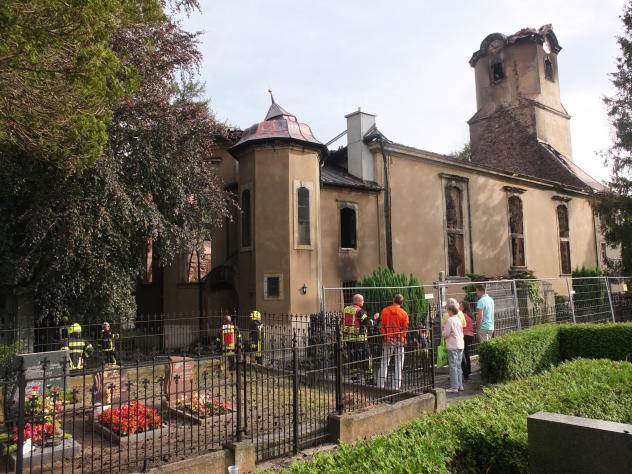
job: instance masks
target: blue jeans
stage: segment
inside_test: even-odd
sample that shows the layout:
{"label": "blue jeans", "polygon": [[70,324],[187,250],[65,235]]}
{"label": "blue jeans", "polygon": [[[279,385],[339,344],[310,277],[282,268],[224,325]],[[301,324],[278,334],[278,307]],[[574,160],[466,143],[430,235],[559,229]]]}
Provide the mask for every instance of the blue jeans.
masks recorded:
{"label": "blue jeans", "polygon": [[461,365],[463,356],[463,349],[447,349],[449,366],[450,378],[450,388],[455,389],[463,389],[463,377]]}

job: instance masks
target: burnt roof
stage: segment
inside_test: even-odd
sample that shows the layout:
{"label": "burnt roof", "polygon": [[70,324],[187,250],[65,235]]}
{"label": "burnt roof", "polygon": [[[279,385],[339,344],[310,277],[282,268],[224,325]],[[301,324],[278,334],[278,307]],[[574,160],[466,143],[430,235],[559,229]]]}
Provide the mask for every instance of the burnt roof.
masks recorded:
{"label": "burnt roof", "polygon": [[329,186],[349,188],[357,190],[377,192],[383,189],[376,183],[371,181],[366,181],[350,174],[345,169],[330,163],[326,163],[321,169],[321,184]]}
{"label": "burnt roof", "polygon": [[474,52],[469,62],[473,68],[479,59],[487,55],[489,50],[489,47],[493,41],[498,40],[502,41],[504,47],[506,46],[525,41],[530,41],[541,44],[548,38],[553,53],[558,53],[562,49],[552,28],[551,23],[537,28],[524,28],[511,35],[507,36],[501,33],[493,33],[487,36],[481,43],[479,50]]}

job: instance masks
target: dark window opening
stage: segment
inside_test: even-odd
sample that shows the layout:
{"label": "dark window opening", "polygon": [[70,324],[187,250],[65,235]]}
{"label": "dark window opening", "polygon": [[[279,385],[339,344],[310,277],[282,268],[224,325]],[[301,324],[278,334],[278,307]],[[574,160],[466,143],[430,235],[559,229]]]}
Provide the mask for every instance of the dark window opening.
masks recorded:
{"label": "dark window opening", "polygon": [[266,276],[266,297],[271,298],[280,298],[280,276]]}
{"label": "dark window opening", "polygon": [[570,250],[569,231],[568,210],[565,205],[558,205],[556,210],[557,214],[559,234],[561,268],[562,274],[566,275],[571,274],[571,263]]}
{"label": "dark window opening", "polygon": [[603,262],[606,262],[608,257],[607,256],[607,245],[604,241],[600,244],[601,248],[601,254]]}
{"label": "dark window opening", "polygon": [[446,217],[448,252],[448,270],[449,276],[465,276],[464,236],[462,200],[462,193],[460,189],[454,186],[447,186],[445,191],[446,193]]}
{"label": "dark window opening", "polygon": [[298,245],[310,245],[311,241],[310,230],[310,214],[309,191],[306,187],[300,187],[297,191],[297,201],[298,223]]}
{"label": "dark window opening", "polygon": [[493,81],[499,81],[505,78],[505,76],[502,62],[496,62],[492,64],[492,77]]}
{"label": "dark window opening", "polygon": [[242,247],[251,247],[251,207],[250,190],[245,190],[242,192],[241,207],[242,208],[241,231]]}
{"label": "dark window opening", "polygon": [[524,240],[523,217],[523,213],[522,202],[520,198],[516,196],[511,196],[509,199],[509,221],[511,237],[512,267],[525,266],[525,249]]}
{"label": "dark window opening", "polygon": [[346,249],[357,249],[356,210],[346,207],[340,210],[341,248]]}
{"label": "dark window opening", "polygon": [[345,306],[353,303],[353,296],[355,293],[355,288],[358,282],[354,280],[352,281],[346,281],[342,282],[342,286],[343,290],[342,289],[343,301]]}
{"label": "dark window opening", "polygon": [[545,77],[547,80],[554,81],[554,72],[553,65],[550,59],[546,58],[544,62],[545,73]]}

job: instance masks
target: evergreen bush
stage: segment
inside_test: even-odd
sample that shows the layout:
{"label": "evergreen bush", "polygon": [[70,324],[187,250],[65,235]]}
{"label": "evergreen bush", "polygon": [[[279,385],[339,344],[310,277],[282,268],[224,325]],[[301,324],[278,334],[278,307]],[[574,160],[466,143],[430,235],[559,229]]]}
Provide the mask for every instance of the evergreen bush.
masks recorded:
{"label": "evergreen bush", "polygon": [[425,292],[421,282],[411,274],[407,275],[403,273],[395,273],[387,268],[379,267],[370,274],[365,276],[357,282],[357,287],[362,288],[371,288],[359,290],[364,297],[365,302],[364,307],[370,316],[379,312],[385,307],[392,304],[393,296],[398,293],[402,294],[404,298],[404,308],[409,315],[411,325],[416,324],[427,319],[429,306],[425,298]]}
{"label": "evergreen bush", "polygon": [[537,373],[561,361],[579,357],[588,358],[601,358],[615,360],[632,360],[632,323],[612,323],[604,324],[585,324],[540,325],[518,332],[505,335],[482,343],[479,348],[479,354],[482,376],[485,381],[494,383],[523,378]]}

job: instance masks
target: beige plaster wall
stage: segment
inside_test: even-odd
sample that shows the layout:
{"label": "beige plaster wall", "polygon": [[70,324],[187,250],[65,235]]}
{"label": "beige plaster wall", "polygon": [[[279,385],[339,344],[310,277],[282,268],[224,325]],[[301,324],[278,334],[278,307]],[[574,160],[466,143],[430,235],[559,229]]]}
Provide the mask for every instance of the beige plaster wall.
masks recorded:
{"label": "beige plaster wall", "polygon": [[[558,195],[555,191],[543,189],[520,182],[487,176],[467,170],[429,162],[421,159],[413,159],[394,154],[391,163],[394,267],[396,271],[411,272],[421,278],[425,285],[437,279],[439,270],[447,271],[443,194],[444,183],[441,172],[468,178],[471,220],[471,233],[474,268],[472,269],[467,258],[466,271],[494,275],[506,274],[510,269],[510,250],[507,197],[504,186],[512,186],[527,189],[522,195],[525,233],[525,250],[527,266],[539,277],[556,277],[560,275],[559,247],[556,208],[557,202],[551,198]],[[592,211],[589,203],[585,197],[574,196],[569,203],[569,217],[572,267],[596,265],[595,241]],[[465,247],[470,246],[466,238]]]}
{"label": "beige plaster wall", "polygon": [[[323,259],[323,283],[325,287],[336,288],[340,287],[342,282],[357,280],[377,267],[385,264],[385,254],[383,244],[383,215],[378,200],[379,194],[356,191],[344,188],[324,187],[321,193],[321,248]],[[351,203],[357,205],[357,250],[341,250],[340,245],[340,216],[339,211],[341,203]]]}

